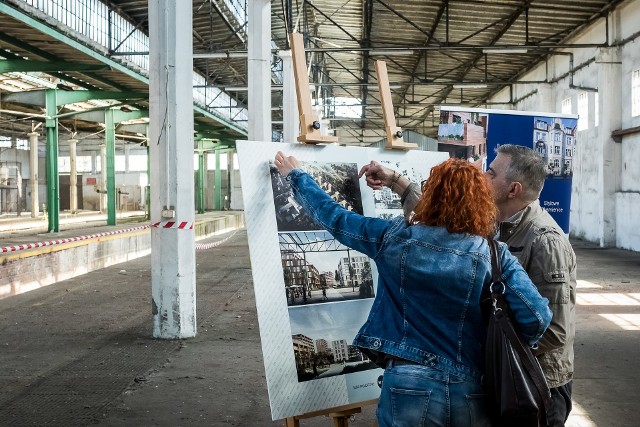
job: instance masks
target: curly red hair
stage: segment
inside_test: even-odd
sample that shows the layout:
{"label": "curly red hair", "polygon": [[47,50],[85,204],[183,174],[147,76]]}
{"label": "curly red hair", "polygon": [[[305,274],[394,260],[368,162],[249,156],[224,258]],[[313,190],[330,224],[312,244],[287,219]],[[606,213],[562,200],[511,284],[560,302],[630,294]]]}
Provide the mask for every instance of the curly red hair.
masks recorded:
{"label": "curly red hair", "polygon": [[451,233],[467,233],[487,238],[494,234],[497,209],[493,199],[489,185],[479,169],[465,160],[451,158],[446,161],[432,168],[430,176],[423,184],[422,195],[414,211],[415,213],[411,220],[412,224],[444,227]]}

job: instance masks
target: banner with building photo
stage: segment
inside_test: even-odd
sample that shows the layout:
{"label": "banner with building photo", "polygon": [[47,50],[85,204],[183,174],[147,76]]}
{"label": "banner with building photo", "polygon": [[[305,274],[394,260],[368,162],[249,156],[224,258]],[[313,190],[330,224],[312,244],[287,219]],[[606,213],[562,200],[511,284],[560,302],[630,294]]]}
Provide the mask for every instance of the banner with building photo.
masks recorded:
{"label": "banner with building photo", "polygon": [[549,212],[565,233],[569,233],[571,194],[574,160],[576,156],[576,130],[578,117],[574,115],[487,109],[463,108],[448,106],[442,106],[438,136],[439,151],[448,151],[451,156],[469,159],[485,170],[495,157],[495,148],[504,144],[524,145],[537,151],[544,157],[547,170],[547,176],[540,198],[540,205]]}
{"label": "banner with building photo", "polygon": [[360,168],[372,160],[377,160],[418,182],[428,177],[430,168],[449,157],[446,153],[419,151],[408,152],[375,148],[349,147],[238,141],[237,145],[258,318],[272,415],[273,420],[375,399],[380,395],[377,379],[382,372],[355,347],[350,344],[366,319],[376,293],[377,273],[375,263],[366,256],[341,244],[328,233],[317,226],[295,200],[288,182],[274,169],[273,160],[278,150],[301,160],[302,166],[334,200],[346,209],[369,216],[388,218],[402,214],[399,198],[387,190],[372,191],[358,175]]}

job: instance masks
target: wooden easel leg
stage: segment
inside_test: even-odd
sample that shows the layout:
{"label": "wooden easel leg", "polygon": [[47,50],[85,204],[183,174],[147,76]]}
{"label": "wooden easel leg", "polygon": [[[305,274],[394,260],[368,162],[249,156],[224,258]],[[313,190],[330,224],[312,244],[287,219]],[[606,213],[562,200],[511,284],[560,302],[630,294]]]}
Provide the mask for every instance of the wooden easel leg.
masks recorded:
{"label": "wooden easel leg", "polygon": [[295,417],[289,417],[284,420],[284,427],[300,427],[300,423],[298,419]]}
{"label": "wooden easel leg", "polygon": [[332,426],[335,427],[348,427],[348,423],[349,417],[347,416],[333,416],[332,419]]}

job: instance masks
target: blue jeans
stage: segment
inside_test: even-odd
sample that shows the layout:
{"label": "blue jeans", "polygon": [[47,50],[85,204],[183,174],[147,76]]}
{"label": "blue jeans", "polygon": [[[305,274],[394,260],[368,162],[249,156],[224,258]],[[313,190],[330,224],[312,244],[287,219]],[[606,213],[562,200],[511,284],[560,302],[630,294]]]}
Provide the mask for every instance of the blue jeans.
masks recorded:
{"label": "blue jeans", "polygon": [[456,376],[422,365],[395,365],[390,361],[383,376],[381,393],[377,409],[377,416],[379,427],[408,427],[431,426],[454,427],[482,427],[491,425],[485,409],[484,392],[481,384],[464,380]]}

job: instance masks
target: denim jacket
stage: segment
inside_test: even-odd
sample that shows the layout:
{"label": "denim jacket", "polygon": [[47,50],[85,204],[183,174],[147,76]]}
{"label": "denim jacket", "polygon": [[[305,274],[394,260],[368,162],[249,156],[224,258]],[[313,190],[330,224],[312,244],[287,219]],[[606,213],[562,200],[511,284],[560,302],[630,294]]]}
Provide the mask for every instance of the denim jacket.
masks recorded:
{"label": "denim jacket", "polygon": [[[379,280],[376,296],[367,320],[354,339],[354,344],[370,355],[384,354],[420,363],[468,380],[479,381],[483,371],[483,346],[487,332],[481,313],[480,296],[482,291],[491,281],[490,249],[486,240],[478,236],[450,233],[444,228],[410,224],[401,216],[391,220],[366,217],[343,208],[324,192],[309,175],[300,169],[295,169],[286,177],[291,183],[296,199],[313,219],[342,243],[370,257],[378,266]],[[534,345],[544,332],[551,319],[548,301],[540,295],[516,259],[509,253],[504,244],[500,244],[502,269],[506,287],[505,297],[509,304],[515,324],[530,345]]]}
{"label": "denim jacket", "polygon": [[[539,342],[538,347],[534,352],[537,357],[550,388],[562,386],[572,380],[574,369],[575,311],[576,291],[576,257],[569,241],[555,221],[540,205],[537,199],[510,219],[500,224],[499,231],[499,239],[507,244],[510,251],[519,261],[540,293],[549,300],[553,316],[551,324]],[[420,187],[412,182],[401,197],[405,217],[409,218],[421,195]]]}

